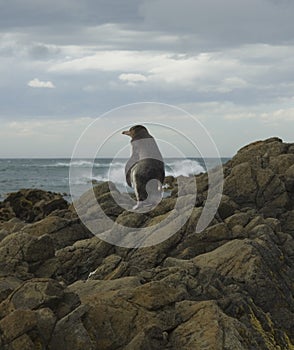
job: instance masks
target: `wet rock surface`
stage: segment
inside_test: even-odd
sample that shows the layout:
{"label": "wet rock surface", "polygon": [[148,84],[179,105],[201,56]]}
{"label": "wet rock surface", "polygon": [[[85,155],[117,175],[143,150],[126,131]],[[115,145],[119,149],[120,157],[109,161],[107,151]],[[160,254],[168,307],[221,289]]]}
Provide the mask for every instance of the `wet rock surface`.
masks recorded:
{"label": "wet rock surface", "polygon": [[[294,170],[293,145],[284,143],[276,137],[244,146],[224,167],[224,188],[218,211],[206,229],[196,233],[196,227],[206,204],[209,186],[207,174],[201,174],[188,181],[184,191],[179,192],[176,179],[168,178],[171,196],[164,199],[156,208],[146,213],[129,212],[115,202],[112,195],[120,195],[112,183],[104,183],[94,187],[94,197],[86,192],[75,205],[69,205],[60,195],[38,190],[23,190],[9,195],[0,205],[0,350],[43,349],[55,350],[78,349],[140,350],[153,349],[208,349],[294,349]],[[191,211],[180,229],[161,243],[143,248],[126,248],[110,244],[100,239],[99,235],[113,235],[112,225],[103,218],[104,213],[118,224],[132,230],[149,228],[154,236],[157,232],[167,232],[175,227],[177,218],[172,216],[178,197],[182,204],[178,212],[185,214],[190,195],[189,188],[195,179],[197,184],[197,198]],[[95,228],[96,236],[82,223],[75,211],[75,207],[79,208],[91,227]],[[162,225],[162,231],[155,229],[169,216],[173,217],[170,223]],[[122,203],[128,204],[128,198],[122,193]],[[103,210],[97,213],[97,201]]]}

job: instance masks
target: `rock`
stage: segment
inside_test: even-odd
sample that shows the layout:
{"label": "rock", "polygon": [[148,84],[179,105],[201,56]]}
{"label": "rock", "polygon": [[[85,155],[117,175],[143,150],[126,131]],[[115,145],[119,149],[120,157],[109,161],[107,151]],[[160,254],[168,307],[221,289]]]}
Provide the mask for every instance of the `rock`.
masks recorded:
{"label": "rock", "polygon": [[19,219],[14,217],[13,219],[1,223],[1,231],[5,231],[2,233],[4,233],[2,238],[1,240],[5,238],[9,234],[21,231],[22,229],[25,225],[25,223]]}
{"label": "rock", "polygon": [[232,170],[229,176],[225,179],[224,186],[224,193],[234,200],[238,204],[242,206],[255,207],[267,216],[275,217],[276,216],[284,211],[288,204],[289,200],[286,190],[285,185],[278,176],[274,174],[270,168],[265,169],[253,166],[248,162],[236,165]]}
{"label": "rock", "polygon": [[35,349],[35,345],[28,335],[26,334],[24,334],[17,338],[5,347],[4,349],[15,350],[30,350]]}
{"label": "rock", "polygon": [[1,203],[0,206],[0,221],[8,221],[14,218],[15,216],[15,214],[12,208],[3,203]]}
{"label": "rock", "polygon": [[73,244],[77,241],[89,238],[94,235],[82,224],[78,218],[72,218],[71,220],[59,217],[60,216],[51,215],[35,223],[27,225],[22,229],[22,232],[25,232],[33,236],[39,237],[41,235],[47,234],[53,242],[54,248],[57,250]]}
{"label": "rock", "polygon": [[287,152],[287,145],[283,143],[281,139],[273,137],[264,141],[256,141],[250,144],[245,146],[238,151],[236,155],[232,159],[232,165],[233,167],[239,164],[247,162],[255,162],[253,163],[259,162],[260,164],[265,163],[269,160],[269,157],[275,157]]}
{"label": "rock", "polygon": [[49,308],[43,308],[36,310],[35,315],[36,313],[37,324],[37,328],[39,333],[42,337],[44,341],[45,344],[49,344],[50,341],[52,337],[52,334],[56,324],[57,318],[53,311]]}
{"label": "rock", "polygon": [[40,190],[30,189],[24,189],[17,192],[9,194],[5,200],[3,204],[7,207],[12,209],[16,217],[27,222],[37,221],[43,218],[48,215],[52,212],[58,209],[64,209],[68,207],[68,204],[64,198],[59,194]]}
{"label": "rock", "polygon": [[230,229],[233,229],[236,225],[240,225],[243,227],[245,227],[250,220],[250,216],[248,213],[244,213],[240,212],[240,213],[233,214],[232,216],[226,218],[225,221],[225,222]]}
{"label": "rock", "polygon": [[170,333],[170,341],[176,349],[201,349],[205,350],[216,349],[233,349],[244,350],[248,349],[249,341],[243,338],[242,334],[246,333],[246,329],[242,323],[234,319],[229,317],[218,307],[216,302],[212,301],[194,302],[190,302],[184,301],[175,305],[179,314],[183,318],[183,322],[174,330]]}
{"label": "rock", "polygon": [[[62,349],[139,350],[162,349],[280,349],[291,350],[294,345],[294,307],[293,294],[294,272],[294,170],[293,165],[294,145],[283,143],[278,137],[245,145],[224,167],[224,191],[222,195],[216,195],[213,200],[221,199],[218,211],[207,227],[200,232],[195,232],[206,202],[208,190],[208,174],[198,174],[178,192],[178,179],[166,178],[171,196],[164,198],[152,211],[145,213],[129,212],[116,203],[114,196],[119,197],[124,204],[130,204],[128,195],[119,193],[112,182],[95,185],[93,197],[89,191],[71,205],[58,204],[58,195],[36,190],[23,190],[9,196],[0,206],[0,349],[42,349],[55,350]],[[152,242],[159,234],[170,238],[158,244],[143,248],[125,248],[109,244],[99,239],[98,235],[110,237],[116,233],[120,241],[129,239],[125,232],[131,228],[134,233],[141,228],[149,228],[151,233],[146,242]],[[93,236],[78,218],[75,207],[97,235]],[[122,226],[115,232],[112,222],[106,223],[104,213]],[[197,186],[197,199],[189,209],[193,195],[195,179]],[[97,211],[97,200],[104,212]],[[162,221],[168,217],[172,218],[167,225]],[[160,232],[154,226],[159,224]]]}
{"label": "rock", "polygon": [[231,228],[232,233],[232,237],[233,239],[242,238],[248,238],[248,236],[249,236],[247,231],[246,231],[242,225],[237,224]]}
{"label": "rock", "polygon": [[15,277],[11,276],[8,276],[4,277],[0,277],[0,302],[1,302],[7,298],[11,293],[11,292],[19,286],[22,282],[21,280]]}
{"label": "rock", "polygon": [[238,204],[242,204],[244,206],[255,206],[255,200],[257,189],[257,185],[255,180],[253,177],[253,170],[251,167],[249,162],[245,162],[237,165],[233,167],[231,172],[229,176],[225,179],[224,186],[224,193],[231,198]]}
{"label": "rock", "polygon": [[231,239],[231,235],[229,231],[227,226],[223,223],[218,223],[220,224],[213,225],[207,228],[202,232],[198,235],[199,239],[199,241],[212,242],[222,241]]}
{"label": "rock", "polygon": [[95,349],[94,344],[88,334],[81,320],[81,319],[87,311],[87,307],[83,306],[80,306],[57,322],[52,335],[52,339],[49,345],[49,349],[59,350],[66,349],[70,350],[74,349],[79,350],[89,349],[90,350]]}
{"label": "rock", "polygon": [[24,260],[30,263],[33,262],[42,262],[54,256],[55,252],[53,242],[50,236],[48,235],[43,235],[35,239],[33,239],[24,251]]}
{"label": "rock", "polygon": [[[56,252],[56,256],[59,262],[58,265],[59,266],[53,277],[61,277],[68,283],[72,283],[79,279],[87,279],[90,273],[96,269],[100,265],[104,258],[113,252],[114,248],[109,244],[95,237],[76,242],[73,246],[62,248]],[[54,261],[54,265],[56,266],[56,261]]]}
{"label": "rock", "polygon": [[293,238],[294,236],[294,210],[291,210],[281,216],[281,219],[282,231],[291,234]]}
{"label": "rock", "polygon": [[64,289],[57,281],[50,279],[32,279],[25,282],[18,288],[17,288],[9,298],[9,305],[15,309],[34,309],[48,307],[54,310],[58,304],[64,297]]}
{"label": "rock", "polygon": [[121,257],[117,255],[113,254],[105,258],[97,269],[89,274],[89,279],[115,279],[121,277],[122,277],[128,266],[128,264],[123,262]]}
{"label": "rock", "polygon": [[0,265],[3,271],[13,274],[17,277],[24,279],[30,276],[30,268],[34,268],[39,265],[47,259],[51,258],[55,253],[52,240],[48,235],[44,235],[38,238],[29,235],[25,233],[12,233],[0,242]]}
{"label": "rock", "polygon": [[179,285],[175,288],[167,283],[163,281],[154,281],[135,288],[131,294],[130,300],[136,304],[142,306],[148,310],[156,310],[164,307],[168,305],[184,299],[187,295],[186,291],[183,287]]}
{"label": "rock", "polygon": [[14,311],[7,316],[0,320],[0,329],[2,334],[2,338],[5,343],[11,343],[15,339],[36,327],[37,321],[36,314],[30,310],[26,310],[20,309]]}
{"label": "rock", "polygon": [[47,349],[60,349],[65,348],[80,349],[83,345],[88,349],[92,349],[92,342],[82,323],[82,319],[88,309],[86,305],[80,305],[80,301],[77,295],[66,289],[56,281],[49,279],[32,279],[25,282],[13,291],[7,299],[0,304],[0,344],[3,344],[3,349],[17,349],[15,350],[42,348]]}
{"label": "rock", "polygon": [[229,197],[225,195],[222,195],[221,200],[219,204],[218,211],[218,213],[221,219],[224,220],[228,217],[234,214],[237,209],[238,211],[238,205]]}
{"label": "rock", "polygon": [[265,219],[261,216],[259,215],[257,215],[253,217],[251,221],[247,224],[245,228],[247,229],[245,230],[249,232],[257,226],[263,224],[267,223],[266,222]]}
{"label": "rock", "polygon": [[116,222],[117,223],[123,226],[131,227],[135,228],[140,227],[147,221],[149,217],[146,215],[142,213],[129,212],[125,211],[117,217]]}
{"label": "rock", "polygon": [[94,187],[81,196],[78,200],[74,202],[71,208],[73,210],[77,209],[79,214],[79,215],[83,215],[84,219],[88,220],[101,218],[97,212],[97,201],[105,215],[115,220],[124,210],[122,207],[117,204],[114,198],[117,196],[119,196],[121,203],[128,203],[128,199],[129,197],[119,193],[115,186],[112,182],[105,182]]}
{"label": "rock", "polygon": [[166,348],[167,344],[168,333],[167,332],[163,332],[160,328],[155,325],[154,326],[150,325],[152,326],[147,327],[136,336],[132,339],[132,341],[123,349],[127,350],[131,350],[134,349],[138,350],[157,349],[162,349]]}
{"label": "rock", "polygon": [[[273,156],[269,158],[269,166],[273,171],[276,174],[283,175],[287,172],[290,167],[294,165],[294,154],[281,154],[275,157],[273,157]],[[288,172],[291,173],[291,170]]]}
{"label": "rock", "polygon": [[106,293],[110,291],[114,291],[128,289],[133,289],[141,285],[140,279],[137,277],[130,276],[128,277],[123,277],[118,279],[108,280],[90,280],[82,281],[80,280],[69,285],[68,289],[73,292],[78,294],[82,301],[86,303],[96,295]]}
{"label": "rock", "polygon": [[290,178],[294,178],[294,164],[293,164],[289,167],[288,167],[285,173],[286,176]]}
{"label": "rock", "polygon": [[[253,299],[255,304],[261,307],[264,312],[269,312],[275,321],[272,321],[278,326],[282,325],[289,331],[294,324],[289,318],[292,311],[286,311],[287,307],[293,310],[294,305],[290,295],[291,286],[286,282],[292,273],[286,266],[281,258],[283,254],[268,234],[264,231],[261,236],[257,237],[254,241],[248,239],[231,241],[218,248],[214,251],[194,258],[195,263],[205,274],[209,274],[210,270],[228,278],[232,278],[240,283],[243,283],[244,287]],[[284,271],[282,277],[280,270]],[[281,294],[281,287],[283,291]]]}

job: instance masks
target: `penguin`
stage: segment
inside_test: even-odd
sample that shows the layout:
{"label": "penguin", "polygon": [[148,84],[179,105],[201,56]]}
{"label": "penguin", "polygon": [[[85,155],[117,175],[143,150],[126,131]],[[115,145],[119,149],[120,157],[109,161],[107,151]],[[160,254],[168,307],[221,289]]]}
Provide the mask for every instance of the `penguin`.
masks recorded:
{"label": "penguin", "polygon": [[134,190],[137,202],[133,209],[138,209],[145,206],[154,206],[158,204],[162,197],[162,186],[165,176],[165,168],[162,155],[154,139],[143,125],[135,125],[128,130],[121,133],[131,137],[132,153],[130,158],[126,164],[125,169],[126,181],[129,186],[134,188]]}

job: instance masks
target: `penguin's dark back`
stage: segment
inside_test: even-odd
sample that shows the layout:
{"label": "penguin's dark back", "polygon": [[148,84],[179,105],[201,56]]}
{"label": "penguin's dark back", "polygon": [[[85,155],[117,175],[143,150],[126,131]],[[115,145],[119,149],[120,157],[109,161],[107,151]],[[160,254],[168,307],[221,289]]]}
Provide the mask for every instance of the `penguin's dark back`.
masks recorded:
{"label": "penguin's dark back", "polygon": [[164,181],[165,175],[165,171],[164,162],[160,160],[156,159],[145,158],[145,159],[140,160],[136,163],[134,167],[136,170],[136,176],[139,180],[140,177],[142,181],[147,183],[150,179],[156,179],[160,181],[162,184]]}

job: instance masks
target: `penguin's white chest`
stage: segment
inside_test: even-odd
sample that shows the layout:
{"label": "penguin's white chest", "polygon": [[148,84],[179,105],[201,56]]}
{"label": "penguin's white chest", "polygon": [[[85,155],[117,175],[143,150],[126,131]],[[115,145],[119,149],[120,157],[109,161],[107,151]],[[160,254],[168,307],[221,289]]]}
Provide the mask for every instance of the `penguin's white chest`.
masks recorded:
{"label": "penguin's white chest", "polygon": [[136,179],[137,169],[137,165],[134,165],[132,169],[131,170],[131,183],[133,188],[137,187],[136,186]]}
{"label": "penguin's white chest", "polygon": [[138,199],[139,198],[137,182],[136,177],[137,171],[138,169],[136,164],[132,169],[131,172],[131,184],[134,190],[136,198]]}

